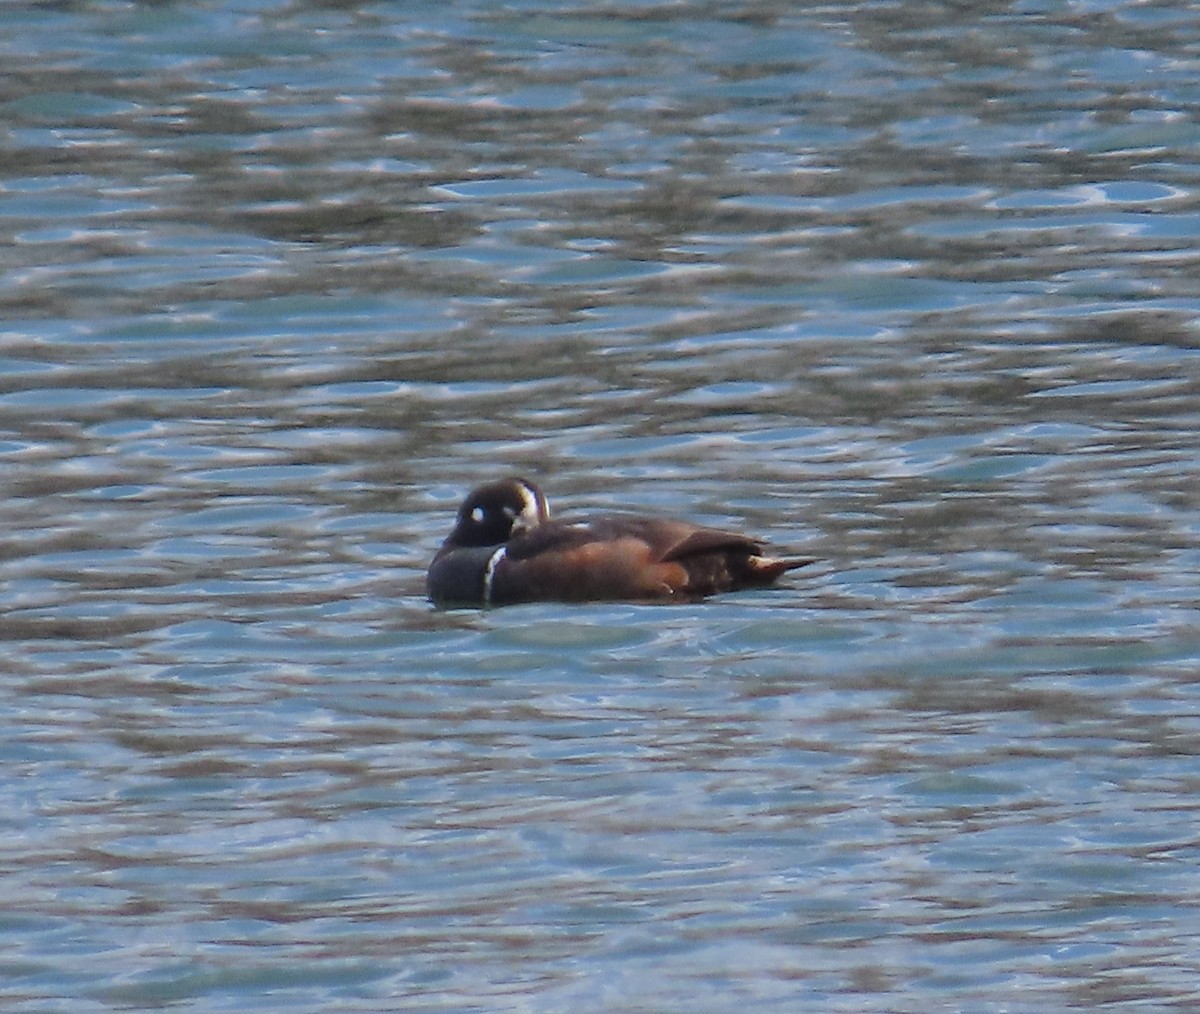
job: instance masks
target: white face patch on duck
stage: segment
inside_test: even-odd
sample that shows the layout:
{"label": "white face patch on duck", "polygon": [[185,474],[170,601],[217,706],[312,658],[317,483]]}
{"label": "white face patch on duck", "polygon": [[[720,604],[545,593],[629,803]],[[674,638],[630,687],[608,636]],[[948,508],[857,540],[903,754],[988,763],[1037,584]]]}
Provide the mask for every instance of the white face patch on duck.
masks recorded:
{"label": "white face patch on duck", "polygon": [[507,506],[503,510],[511,521],[511,536],[516,536],[532,529],[550,517],[549,506],[544,497],[537,489],[522,481],[518,481],[516,485],[521,494],[521,505],[519,511]]}

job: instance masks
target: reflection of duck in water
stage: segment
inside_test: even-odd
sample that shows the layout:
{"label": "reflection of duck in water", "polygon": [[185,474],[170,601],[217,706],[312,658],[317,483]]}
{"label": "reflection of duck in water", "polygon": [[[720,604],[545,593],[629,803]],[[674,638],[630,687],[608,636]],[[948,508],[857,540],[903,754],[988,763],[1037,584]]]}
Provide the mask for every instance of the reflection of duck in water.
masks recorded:
{"label": "reflection of duck in water", "polygon": [[429,598],[438,605],[499,605],[539,600],[562,601],[617,600],[648,601],[695,600],[714,593],[770,584],[784,572],[814,562],[806,558],[776,558],[764,555],[764,543],[750,537],[673,520],[615,515],[574,522],[551,520],[547,499],[531,482],[516,477],[481,486],[471,492],[459,509],[455,526],[436,554],[426,577]]}

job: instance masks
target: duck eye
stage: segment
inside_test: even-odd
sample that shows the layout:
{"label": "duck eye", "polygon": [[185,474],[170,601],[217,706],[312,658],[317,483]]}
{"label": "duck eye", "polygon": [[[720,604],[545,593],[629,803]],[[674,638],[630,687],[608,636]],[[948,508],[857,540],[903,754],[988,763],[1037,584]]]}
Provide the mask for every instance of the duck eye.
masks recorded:
{"label": "duck eye", "polygon": [[478,524],[482,524],[485,517],[485,512],[482,507],[476,506],[470,513],[470,518],[473,523]]}

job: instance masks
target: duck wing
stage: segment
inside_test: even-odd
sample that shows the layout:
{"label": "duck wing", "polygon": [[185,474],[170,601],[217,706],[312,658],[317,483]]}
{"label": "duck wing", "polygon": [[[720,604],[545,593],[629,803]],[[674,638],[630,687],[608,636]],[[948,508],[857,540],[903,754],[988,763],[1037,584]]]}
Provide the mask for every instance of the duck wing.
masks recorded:
{"label": "duck wing", "polygon": [[746,536],[672,520],[631,516],[611,515],[576,523],[553,521],[545,522],[516,536],[507,543],[509,559],[525,559],[542,554],[568,552],[593,543],[615,543],[633,540],[645,545],[648,560],[655,562],[679,561],[691,556],[727,552],[757,555],[764,547],[762,542]]}

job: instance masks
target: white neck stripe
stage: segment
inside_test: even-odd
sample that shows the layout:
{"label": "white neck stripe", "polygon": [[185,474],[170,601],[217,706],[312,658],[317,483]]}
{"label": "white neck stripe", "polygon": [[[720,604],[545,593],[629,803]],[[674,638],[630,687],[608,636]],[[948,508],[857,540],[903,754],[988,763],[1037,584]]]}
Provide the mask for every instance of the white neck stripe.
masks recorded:
{"label": "white neck stripe", "polygon": [[492,597],[492,589],[496,568],[506,555],[506,546],[501,546],[491,555],[485,567],[483,579],[482,600],[484,604],[490,604]]}

